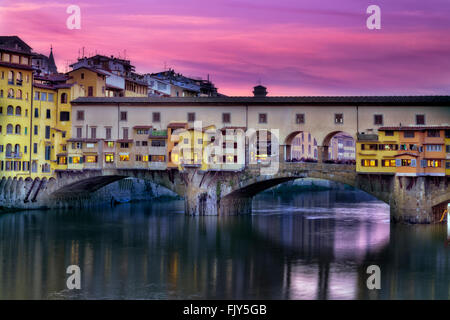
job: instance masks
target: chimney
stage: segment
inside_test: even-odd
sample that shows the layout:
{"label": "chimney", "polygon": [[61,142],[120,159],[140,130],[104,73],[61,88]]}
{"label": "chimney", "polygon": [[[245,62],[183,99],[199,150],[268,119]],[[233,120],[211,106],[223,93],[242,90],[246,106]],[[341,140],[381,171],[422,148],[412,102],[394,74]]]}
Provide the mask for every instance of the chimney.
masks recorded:
{"label": "chimney", "polygon": [[257,85],[259,86],[255,86],[253,91],[254,97],[266,97],[268,92],[267,93],[267,88],[261,85]]}

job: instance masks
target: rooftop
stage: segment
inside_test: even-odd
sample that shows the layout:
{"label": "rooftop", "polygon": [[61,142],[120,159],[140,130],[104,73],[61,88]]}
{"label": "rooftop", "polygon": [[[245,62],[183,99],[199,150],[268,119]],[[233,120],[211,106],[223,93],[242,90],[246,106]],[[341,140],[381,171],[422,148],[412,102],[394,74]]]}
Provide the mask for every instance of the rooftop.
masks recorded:
{"label": "rooftop", "polygon": [[450,106],[450,96],[287,96],[259,97],[219,96],[217,97],[81,97],[72,101],[73,105],[82,104],[155,104],[172,105],[176,104],[191,105],[214,105],[218,104],[239,105],[324,105],[363,106],[422,106],[426,107],[431,106]]}

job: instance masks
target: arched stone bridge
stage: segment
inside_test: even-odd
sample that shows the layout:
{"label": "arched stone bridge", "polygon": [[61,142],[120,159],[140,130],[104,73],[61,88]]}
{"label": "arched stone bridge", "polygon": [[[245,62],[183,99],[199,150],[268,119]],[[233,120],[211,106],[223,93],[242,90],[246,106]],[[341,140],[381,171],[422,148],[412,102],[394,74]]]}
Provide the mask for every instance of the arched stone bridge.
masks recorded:
{"label": "arched stone bridge", "polygon": [[261,175],[260,166],[250,165],[243,171],[213,171],[203,172],[192,167],[184,171],[172,170],[114,169],[70,171],[58,172],[56,178],[45,179],[0,179],[0,203],[7,207],[27,208],[61,208],[81,205],[90,197],[93,192],[112,182],[128,177],[148,180],[165,187],[184,197],[186,215],[228,215],[250,213],[252,197],[258,193],[281,183],[301,178],[318,178],[343,183],[362,190],[389,204],[391,209],[391,217],[393,221],[417,223],[429,223],[436,220],[436,214],[433,215],[433,208],[450,200],[450,177],[397,177],[390,175],[358,174],[353,165],[317,163],[281,163],[276,175]]}

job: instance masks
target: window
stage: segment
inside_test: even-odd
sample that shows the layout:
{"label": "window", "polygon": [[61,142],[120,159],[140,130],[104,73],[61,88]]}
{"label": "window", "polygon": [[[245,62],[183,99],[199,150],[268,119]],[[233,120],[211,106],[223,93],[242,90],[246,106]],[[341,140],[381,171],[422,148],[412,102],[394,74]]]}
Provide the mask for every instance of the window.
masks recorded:
{"label": "window", "polygon": [[91,127],[91,138],[94,139],[96,138],[96,127]]}
{"label": "window", "polygon": [[195,120],[195,113],[188,113],[187,116],[188,122],[194,122]]}
{"label": "window", "polygon": [[231,123],[231,114],[229,113],[223,113],[222,116],[222,122],[225,123]]}
{"label": "window", "polygon": [[22,91],[19,89],[17,90],[16,99],[22,99]]}
{"label": "window", "polygon": [[450,138],[450,130],[445,130],[445,138]]}
{"label": "window", "polygon": [[38,145],[39,144],[35,143],[33,145],[33,153],[36,154],[37,154],[38,150]]}
{"label": "window", "polygon": [[404,138],[414,138],[415,134],[414,131],[404,131]]}
{"label": "window", "polygon": [[15,111],[16,116],[21,116],[21,107],[19,106],[16,107],[16,113]]}
{"label": "window", "polygon": [[77,120],[82,121],[85,119],[84,116],[84,110],[78,110],[77,113]]}
{"label": "window", "polygon": [[66,104],[67,102],[67,95],[66,93],[62,93],[61,96],[61,98],[60,99],[62,104]]}
{"label": "window", "polygon": [[53,102],[54,100],[54,94],[53,93],[49,93],[48,96],[48,100],[49,102]]}
{"label": "window", "polygon": [[39,117],[39,110],[40,109],[36,108],[34,110],[34,117],[37,118]]}
{"label": "window", "polygon": [[88,96],[91,97],[93,96],[93,88],[94,87],[90,86],[88,88]]}
{"label": "window", "polygon": [[392,130],[389,130],[385,131],[385,136],[394,136],[394,131]]}
{"label": "window", "polygon": [[335,124],[343,124],[343,115],[342,113],[339,113],[335,114]]}
{"label": "window", "polygon": [[76,156],[78,157],[70,157],[69,159],[69,163],[79,164],[83,163],[83,161],[82,157]]}
{"label": "window", "polygon": [[123,128],[123,139],[128,139],[128,128]]}
{"label": "window", "polygon": [[411,166],[411,159],[401,159],[401,166]]}
{"label": "window", "polygon": [[383,167],[396,167],[396,163],[395,159],[390,159],[384,160],[385,159],[381,160],[382,166]]}
{"label": "window", "polygon": [[40,100],[40,92],[38,91],[36,91],[34,96],[34,100]]}
{"label": "window", "polygon": [[427,167],[432,167],[436,168],[441,167],[442,161],[440,160],[427,160]]}
{"label": "window", "polygon": [[8,106],[7,109],[7,115],[14,115],[14,110],[13,106]]}
{"label": "window", "polygon": [[46,126],[45,129],[45,139],[50,139],[50,126]]}
{"label": "window", "polygon": [[267,123],[267,114],[265,113],[260,113],[258,118],[258,122],[261,123]]}
{"label": "window", "polygon": [[41,95],[41,99],[39,100],[43,101],[46,101],[47,99],[47,93],[42,92]]}
{"label": "window", "polygon": [[45,149],[45,160],[50,160],[51,146],[46,146]]}
{"label": "window", "polygon": [[427,136],[430,137],[440,137],[440,131],[438,130],[428,130],[427,132]]}
{"label": "window", "polygon": [[81,127],[77,127],[76,130],[76,137],[78,138],[82,138],[82,129]]}
{"label": "window", "polygon": [[123,155],[119,155],[120,161],[129,161],[129,155],[127,154],[121,154]]}
{"label": "window", "polygon": [[36,124],[34,127],[34,135],[38,135],[38,127]]}
{"label": "window", "polygon": [[446,153],[450,153],[450,145],[446,145]]}
{"label": "window", "polygon": [[8,89],[8,98],[14,98],[14,90],[12,89]]}
{"label": "window", "polygon": [[120,114],[120,120],[123,121],[127,121],[127,112],[125,111],[121,111]]}
{"label": "window", "polygon": [[107,147],[110,148],[114,148],[114,142],[112,141],[107,141],[109,142],[105,142],[107,143]]}
{"label": "window", "polygon": [[60,111],[60,121],[70,121],[70,112],[66,111],[62,111],[61,113]]}
{"label": "window", "polygon": [[106,139],[111,139],[111,130],[113,130],[109,127],[107,128],[105,128],[105,133]]}
{"label": "window", "polygon": [[52,110],[48,109],[46,111],[46,119],[51,119],[51,111]]}
{"label": "window", "polygon": [[72,143],[72,149],[82,149],[82,143],[78,142],[74,143]]}
{"label": "window", "polygon": [[81,79],[84,79],[84,73],[81,73]]}
{"label": "window", "polygon": [[362,144],[361,147],[362,150],[376,150],[378,149],[378,145],[376,144]]}
{"label": "window", "polygon": [[383,115],[379,114],[375,114],[377,115],[374,115],[374,125],[383,125]]}
{"label": "window", "polygon": [[140,145],[140,141],[136,141],[135,144],[135,146],[139,147]]}
{"label": "window", "polygon": [[146,141],[142,141],[142,146],[148,146],[148,142]]}
{"label": "window", "polygon": [[86,156],[85,157],[85,162],[88,163],[97,163],[97,156],[93,155],[88,155]]}
{"label": "window", "polygon": [[425,115],[423,114],[417,114],[416,117],[416,125],[425,125]]}
{"label": "window", "polygon": [[426,145],[426,151],[437,152],[441,152],[442,150],[442,145]]}
{"label": "window", "polygon": [[153,112],[152,115],[152,121],[155,122],[160,122],[160,113],[158,112]]}
{"label": "window", "polygon": [[124,149],[129,148],[129,144],[127,143],[120,143],[120,148]]}
{"label": "window", "polygon": [[163,155],[151,155],[150,157],[150,161],[153,162],[165,162],[165,156]]}
{"label": "window", "polygon": [[361,166],[366,167],[377,167],[378,163],[378,160],[366,159],[362,159],[361,162]]}
{"label": "window", "polygon": [[165,140],[152,140],[151,142],[151,146],[154,147],[164,147],[165,145]]}
{"label": "window", "polygon": [[21,134],[21,126],[20,125],[16,125],[15,128],[15,134]]}
{"label": "window", "polygon": [[379,150],[389,151],[398,150],[399,148],[397,144],[379,144],[378,147]]}
{"label": "window", "polygon": [[62,156],[58,157],[58,164],[67,164],[67,157],[65,156]]}
{"label": "window", "polygon": [[14,73],[13,71],[9,71],[8,74],[8,84],[9,84],[13,85],[14,83]]}
{"label": "window", "polygon": [[305,122],[305,115],[303,114],[296,114],[296,124],[304,124]]}
{"label": "window", "polygon": [[114,161],[114,154],[112,153],[109,153],[105,154],[105,162],[108,163],[113,163]]}
{"label": "window", "polygon": [[7,129],[6,132],[8,134],[13,134],[13,126],[12,124],[8,124],[6,128]]}

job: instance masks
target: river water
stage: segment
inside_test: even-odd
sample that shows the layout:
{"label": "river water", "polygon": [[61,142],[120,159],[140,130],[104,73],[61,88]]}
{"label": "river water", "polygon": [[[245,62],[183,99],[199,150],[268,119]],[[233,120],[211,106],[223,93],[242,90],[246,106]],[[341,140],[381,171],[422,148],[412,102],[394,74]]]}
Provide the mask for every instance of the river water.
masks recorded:
{"label": "river water", "polygon": [[[188,217],[183,214],[184,202],[180,200],[165,202],[143,202],[85,210],[45,211],[31,211],[0,215],[0,299],[450,299],[450,247],[447,240],[447,228],[442,225],[414,226],[389,224],[389,206],[359,191],[351,190],[333,190],[276,194],[264,193],[254,198],[252,215],[228,217]],[[66,286],[66,267],[77,264],[81,270],[81,290],[69,290]],[[380,266],[380,290],[367,289],[367,268],[370,264]]]}

